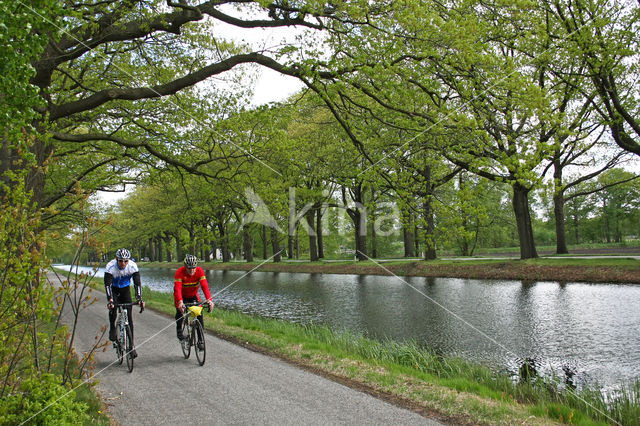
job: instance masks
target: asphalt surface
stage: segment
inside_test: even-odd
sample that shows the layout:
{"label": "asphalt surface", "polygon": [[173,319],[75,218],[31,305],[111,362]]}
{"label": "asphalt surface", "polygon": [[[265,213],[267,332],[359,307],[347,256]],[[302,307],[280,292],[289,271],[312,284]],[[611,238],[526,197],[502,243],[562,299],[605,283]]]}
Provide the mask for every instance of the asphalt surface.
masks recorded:
{"label": "asphalt surface", "polygon": [[[96,365],[94,376],[99,382],[96,388],[107,405],[109,415],[121,425],[228,424],[246,425],[386,424],[421,425],[439,425],[435,421],[353,389],[298,368],[281,360],[260,354],[217,338],[210,334],[206,335],[207,351],[205,364],[199,367],[193,350],[189,359],[184,358],[175,334],[175,326],[172,319],[149,310],[139,314],[139,309],[134,310],[135,340],[138,356],[135,360],[133,372],[129,373],[125,361],[121,366],[116,363],[115,350],[110,346],[96,354]],[[106,303],[103,295],[98,295],[98,301],[81,311],[75,343],[76,352],[81,353],[90,350],[102,334],[101,327],[108,326]],[[67,311],[64,319],[69,322],[72,317]],[[100,339],[103,343],[108,334]]]}

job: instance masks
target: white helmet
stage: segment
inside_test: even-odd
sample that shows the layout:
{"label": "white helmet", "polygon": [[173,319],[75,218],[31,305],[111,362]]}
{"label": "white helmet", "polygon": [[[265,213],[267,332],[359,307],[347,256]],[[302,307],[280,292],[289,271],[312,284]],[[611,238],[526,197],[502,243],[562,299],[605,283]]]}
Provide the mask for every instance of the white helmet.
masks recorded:
{"label": "white helmet", "polygon": [[130,254],[129,250],[125,249],[126,248],[121,248],[116,251],[116,259],[121,260],[127,260],[131,258],[131,254]]}
{"label": "white helmet", "polygon": [[193,268],[197,267],[198,261],[197,257],[193,255],[188,254],[185,256],[184,263],[185,267],[190,268],[190,269]]}

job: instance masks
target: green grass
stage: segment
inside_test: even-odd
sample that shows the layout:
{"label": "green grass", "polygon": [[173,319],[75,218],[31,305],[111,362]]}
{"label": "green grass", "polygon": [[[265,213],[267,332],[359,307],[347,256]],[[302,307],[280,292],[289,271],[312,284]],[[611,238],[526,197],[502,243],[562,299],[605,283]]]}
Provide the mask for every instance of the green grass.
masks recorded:
{"label": "green grass", "polygon": [[110,425],[110,420],[103,411],[103,403],[97,395],[92,387],[84,384],[75,389],[76,396],[76,400],[85,403],[89,407],[87,414],[92,418],[91,425]]}

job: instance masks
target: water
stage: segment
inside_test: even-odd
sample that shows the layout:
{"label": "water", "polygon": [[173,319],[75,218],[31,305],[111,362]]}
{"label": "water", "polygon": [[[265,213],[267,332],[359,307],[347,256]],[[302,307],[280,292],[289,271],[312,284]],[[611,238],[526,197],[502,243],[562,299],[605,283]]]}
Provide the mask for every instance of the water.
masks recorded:
{"label": "water", "polygon": [[[347,329],[376,338],[388,338],[400,341],[414,340],[441,353],[484,363],[498,369],[516,372],[523,359],[534,358],[541,373],[548,373],[552,370],[561,374],[564,367],[574,371],[576,383],[597,383],[610,388],[639,377],[640,365],[640,286],[599,284],[481,280],[418,277],[406,278],[349,275],[255,272],[249,274],[239,271],[206,271],[214,299],[218,307],[301,323],[326,324],[335,329]],[[172,292],[174,270],[166,268],[141,268],[142,283],[155,291]]]}

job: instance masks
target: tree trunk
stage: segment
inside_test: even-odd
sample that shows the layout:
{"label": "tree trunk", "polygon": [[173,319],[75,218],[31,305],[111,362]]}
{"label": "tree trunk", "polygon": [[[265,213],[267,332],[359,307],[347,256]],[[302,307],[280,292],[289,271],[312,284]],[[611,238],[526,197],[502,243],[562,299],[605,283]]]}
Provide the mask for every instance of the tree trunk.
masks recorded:
{"label": "tree trunk", "polygon": [[410,212],[409,213],[405,212],[403,215],[403,227],[402,225],[403,233],[404,257],[415,257],[415,250],[413,236],[413,232],[412,228],[413,224],[412,216]]}
{"label": "tree trunk", "polygon": [[564,196],[562,192],[558,194],[554,194],[553,198],[554,208],[554,212],[556,235],[556,254],[567,254],[569,253],[567,245],[566,236],[565,224],[564,207]]}
{"label": "tree trunk", "polygon": [[615,224],[615,242],[618,243],[622,243],[622,231],[621,229],[619,217],[617,211],[616,214],[614,218]]}
{"label": "tree trunk", "polygon": [[[465,231],[465,235],[461,239],[461,243],[459,244],[461,256],[470,256],[470,250],[471,252],[470,245],[471,245],[468,237],[467,237]],[[462,228],[466,231],[468,231],[470,227],[470,222],[466,214],[462,213]],[[476,227],[474,234],[477,240],[478,230]]]}
{"label": "tree trunk", "polygon": [[222,253],[222,261],[226,263],[230,261],[230,256],[228,236],[227,237],[225,226],[221,221],[217,226],[219,231],[220,239],[222,245],[221,249]]}
{"label": "tree trunk", "polygon": [[378,258],[377,251],[376,233],[375,226],[375,219],[376,218],[372,217],[371,226],[371,236],[370,240],[371,244],[370,243],[371,247],[370,253],[372,258]]}
{"label": "tree trunk", "polygon": [[262,230],[263,254],[262,258],[266,260],[268,257],[268,252],[267,247],[268,243],[267,236],[267,227],[266,225],[262,225]]}
{"label": "tree trunk", "polygon": [[253,242],[251,236],[250,230],[248,226],[243,227],[243,249],[245,258],[247,262],[253,262]]}
{"label": "tree trunk", "polygon": [[184,253],[182,245],[180,240],[179,233],[179,232],[174,233],[174,235],[176,243],[176,251],[177,257],[176,261],[181,262],[184,258]]}
{"label": "tree trunk", "polygon": [[157,252],[157,256],[156,260],[160,262],[164,261],[163,260],[163,242],[161,236],[157,236],[156,239]]}
{"label": "tree trunk", "polygon": [[[370,252],[373,259],[377,258],[377,252],[376,227],[376,219],[377,221],[375,202],[371,210],[371,215],[370,219],[371,225]],[[371,200],[374,201],[376,200],[376,194],[375,189],[371,186]]]}
{"label": "tree trunk", "polygon": [[210,245],[212,252],[212,260],[218,260],[218,257],[217,253],[218,249],[217,243],[214,236],[214,238],[211,242]]}
{"label": "tree trunk", "polygon": [[607,206],[606,201],[603,201],[603,206],[602,210],[604,214],[604,228],[606,241],[607,243],[611,243],[611,236],[610,225],[609,216],[607,213]]}
{"label": "tree trunk", "polygon": [[426,224],[425,241],[425,251],[424,260],[434,260],[437,258],[435,240],[435,230],[434,215],[431,196],[425,197],[424,210]]}
{"label": "tree trunk", "polygon": [[10,170],[10,166],[14,163],[14,159],[12,158],[14,151],[9,149],[9,143],[8,139],[5,135],[1,135],[0,138],[1,145],[0,146],[0,183],[5,184],[0,186],[0,199],[4,199],[7,193],[4,185],[10,185],[10,180],[7,176],[6,172]]}
{"label": "tree trunk", "polygon": [[415,250],[413,238],[413,232],[410,228],[410,225],[404,225],[403,228],[403,233],[404,253],[404,257],[415,257]]}
{"label": "tree trunk", "polygon": [[[467,232],[465,234],[461,239],[459,246],[461,256],[470,256],[470,243],[467,237]],[[460,208],[459,212],[462,218],[462,221],[461,225],[463,230],[468,232],[470,225],[468,215]],[[465,184],[465,173],[458,173],[458,182],[459,188],[463,188]],[[476,239],[477,237],[477,228],[476,230]]]}
{"label": "tree trunk", "polygon": [[195,234],[195,230],[193,225],[190,225],[188,229],[189,235],[189,240],[188,247],[190,254],[197,255],[196,241]]}
{"label": "tree trunk", "polygon": [[147,256],[151,262],[155,260],[153,238],[149,238],[148,241],[148,252]]}
{"label": "tree trunk", "polygon": [[561,188],[563,183],[562,168],[558,160],[554,160],[554,178],[555,186],[553,198],[554,208],[554,213],[556,236],[556,254],[567,254],[569,253],[566,240],[565,221],[564,208],[565,203],[564,196],[564,192]]}
{"label": "tree trunk", "polygon": [[309,251],[310,261],[318,261],[317,241],[316,234],[314,227],[315,223],[315,209],[310,209],[305,216],[307,221],[308,229],[307,227],[309,239]]}
{"label": "tree trunk", "polygon": [[[460,245],[460,252],[461,256],[470,256],[469,251],[470,253],[470,245],[468,240],[466,237],[462,237],[462,239]],[[467,219],[463,220],[463,227],[466,226],[466,220]]]}
{"label": "tree trunk", "polygon": [[526,188],[518,183],[513,186],[513,191],[514,193],[512,203],[516,220],[520,247],[521,259],[537,258],[538,257],[535,245],[529,208],[528,195],[530,189]]}
{"label": "tree trunk", "polygon": [[318,251],[318,258],[324,258],[323,237],[322,216],[323,218],[322,208],[317,209],[316,224],[317,245]]}
{"label": "tree trunk", "polygon": [[[54,145],[54,143],[44,142],[37,137],[30,149],[34,155],[37,166],[35,167],[31,167],[26,181],[27,183],[27,188],[32,191],[31,197],[32,205],[38,206],[38,208],[48,207],[45,197],[44,191],[45,185],[45,173],[43,165],[52,154]],[[39,129],[43,132],[40,134],[44,134],[44,129]],[[22,167],[18,165],[17,167]]]}
{"label": "tree trunk", "polygon": [[273,263],[277,263],[281,261],[281,254],[280,252],[281,250],[279,246],[279,239],[278,232],[275,228],[271,228],[271,241],[273,253]]}
{"label": "tree trunk", "polygon": [[290,259],[294,259],[294,252],[295,240],[295,236],[293,235],[289,235],[288,238],[287,244],[288,254],[288,258]]}
{"label": "tree trunk", "polygon": [[167,235],[163,237],[165,244],[166,255],[166,259],[169,263],[172,259],[171,246],[171,235]]}
{"label": "tree trunk", "polygon": [[198,247],[199,254],[199,258],[203,260],[203,261],[207,261],[206,249],[206,245],[204,241],[199,241],[197,245]]}
{"label": "tree trunk", "polygon": [[435,260],[436,258],[435,234],[434,213],[432,199],[433,201],[434,185],[432,179],[431,166],[427,164],[422,171],[422,175],[425,179],[424,186],[424,199],[423,210],[426,227],[425,232],[425,244],[424,260]]}
{"label": "tree trunk", "polygon": [[367,228],[366,221],[366,212],[362,212],[359,208],[354,209],[356,210],[351,210],[350,216],[352,217],[354,224],[355,233],[356,251],[356,258],[360,261],[367,260],[367,243],[366,232]]}

